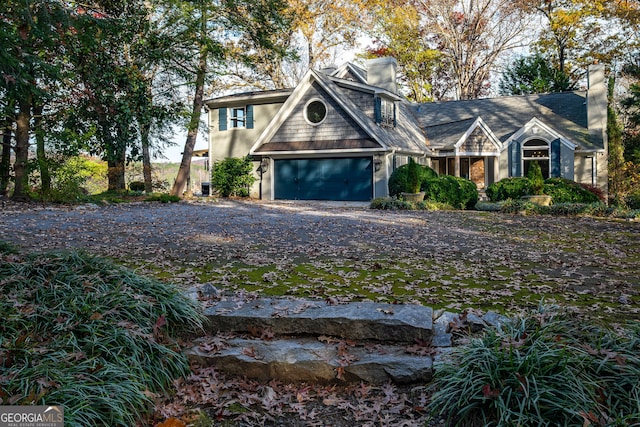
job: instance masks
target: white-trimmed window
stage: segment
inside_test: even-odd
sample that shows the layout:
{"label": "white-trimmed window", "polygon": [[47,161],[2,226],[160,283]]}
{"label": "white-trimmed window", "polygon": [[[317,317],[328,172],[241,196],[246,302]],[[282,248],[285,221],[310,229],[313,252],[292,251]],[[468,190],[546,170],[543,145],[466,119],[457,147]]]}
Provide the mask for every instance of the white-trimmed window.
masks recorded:
{"label": "white-trimmed window", "polygon": [[246,107],[235,107],[230,109],[230,128],[246,128]]}
{"label": "white-trimmed window", "polygon": [[381,99],[381,119],[380,124],[384,126],[393,127],[395,126],[395,103],[391,101],[385,99]]}
{"label": "white-trimmed window", "polygon": [[229,107],[218,108],[218,123],[220,131],[226,131],[230,129],[253,129],[254,125],[254,112],[253,105],[245,105],[247,106]]}
{"label": "white-trimmed window", "polygon": [[304,110],[304,114],[306,121],[310,124],[315,126],[319,125],[326,119],[328,110],[326,104],[322,100],[318,99],[314,99],[307,103]]}
{"label": "white-trimmed window", "polygon": [[534,162],[538,162],[542,171],[543,178],[547,179],[550,175],[550,148],[548,142],[538,139],[525,142],[522,147],[522,156],[523,172],[522,176],[527,176],[529,171],[530,165]]}
{"label": "white-trimmed window", "polygon": [[374,99],[374,110],[375,122],[379,125],[385,127],[396,127],[396,107],[395,103],[391,100],[376,96]]}

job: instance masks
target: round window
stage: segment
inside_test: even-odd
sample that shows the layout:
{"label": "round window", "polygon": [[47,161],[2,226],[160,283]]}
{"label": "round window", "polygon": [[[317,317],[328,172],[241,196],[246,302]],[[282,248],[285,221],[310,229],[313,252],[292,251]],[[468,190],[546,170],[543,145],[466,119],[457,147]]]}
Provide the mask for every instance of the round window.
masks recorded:
{"label": "round window", "polygon": [[306,117],[309,122],[313,124],[319,124],[325,119],[327,114],[327,110],[326,106],[323,102],[318,100],[314,100],[307,105],[306,110]]}

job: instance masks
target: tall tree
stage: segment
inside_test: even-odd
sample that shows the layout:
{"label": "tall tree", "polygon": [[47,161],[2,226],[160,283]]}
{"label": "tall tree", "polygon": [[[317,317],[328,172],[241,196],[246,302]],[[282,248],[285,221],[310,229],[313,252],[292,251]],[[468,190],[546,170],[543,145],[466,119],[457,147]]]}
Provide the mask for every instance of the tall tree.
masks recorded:
{"label": "tall tree", "polygon": [[489,78],[499,56],[505,52],[523,45],[527,28],[523,10],[514,6],[522,0],[421,0],[421,13],[424,18],[429,31],[436,36],[438,47],[442,52],[450,73],[455,83],[455,97],[459,99],[471,99],[485,95],[489,87]]}
{"label": "tall tree", "polygon": [[524,3],[523,8],[542,17],[544,25],[536,43],[538,49],[552,60],[556,69],[570,76],[571,81],[576,81],[583,76],[587,66],[595,61],[605,64],[613,64],[620,61],[626,51],[638,46],[638,1],[584,0],[536,0],[536,1]]}
{"label": "tall tree", "polygon": [[303,37],[307,47],[306,58],[307,68],[315,68],[331,60],[331,50],[340,46],[348,48],[354,46],[357,37],[367,24],[366,3],[361,0],[290,0],[290,7],[293,12],[294,18],[293,26]]}
{"label": "tall tree", "polygon": [[34,101],[46,99],[47,95],[42,85],[60,78],[60,61],[58,60],[60,51],[60,38],[65,30],[69,12],[65,4],[55,1],[45,2],[26,0],[22,1],[10,0],[0,5],[0,39],[3,44],[0,69],[3,77],[0,81],[0,87],[4,95],[3,116],[10,122],[15,116],[15,143],[13,147],[16,156],[13,164],[14,176],[13,198],[23,198],[27,196],[27,164],[32,126]]}
{"label": "tall tree", "polygon": [[123,5],[112,3],[96,4],[93,9],[83,9],[74,23],[78,34],[76,43],[71,49],[71,60],[78,77],[75,93],[77,102],[73,114],[68,116],[67,127],[92,135],[92,140],[87,148],[91,153],[100,155],[108,163],[108,189],[119,191],[126,189],[125,168],[127,160],[136,157],[140,150],[138,124],[136,120],[136,113],[148,100],[146,96],[148,84],[137,65],[131,58],[131,53],[137,43],[145,43],[140,38],[146,24],[146,9],[142,6],[142,2],[130,1]]}
{"label": "tall tree", "polygon": [[434,83],[438,70],[442,63],[442,56],[439,50],[433,48],[434,44],[426,30],[420,21],[420,15],[415,4],[410,3],[398,4],[384,2],[379,5],[375,13],[376,17],[375,29],[373,33],[376,37],[374,45],[367,50],[367,57],[377,57],[390,56],[395,58],[398,64],[400,88],[409,99],[418,102],[426,102],[441,98],[442,93],[434,89]]}
{"label": "tall tree", "polygon": [[552,63],[545,57],[538,53],[531,56],[524,56],[517,59],[507,69],[503,74],[500,84],[500,92],[504,95],[517,95],[566,91],[571,87],[571,83],[567,75],[554,67]]}
{"label": "tall tree", "polygon": [[[175,68],[182,71],[186,78],[191,77],[190,81],[194,92],[189,120],[187,136],[178,173],[171,191],[172,195],[182,195],[189,177],[192,157],[197,137],[203,103],[205,86],[208,77],[215,75],[214,67],[235,51],[227,48],[242,39],[249,41],[248,46],[255,46],[271,50],[275,54],[285,54],[278,44],[278,33],[288,30],[288,23],[283,13],[287,4],[279,0],[262,0],[258,1],[242,0],[226,0],[219,4],[204,0],[193,1],[183,1],[178,9],[181,22],[179,37],[188,45],[192,46],[194,50],[186,49],[195,60],[190,63],[177,63]],[[250,58],[242,52],[242,58]],[[224,40],[230,40],[224,47]]]}

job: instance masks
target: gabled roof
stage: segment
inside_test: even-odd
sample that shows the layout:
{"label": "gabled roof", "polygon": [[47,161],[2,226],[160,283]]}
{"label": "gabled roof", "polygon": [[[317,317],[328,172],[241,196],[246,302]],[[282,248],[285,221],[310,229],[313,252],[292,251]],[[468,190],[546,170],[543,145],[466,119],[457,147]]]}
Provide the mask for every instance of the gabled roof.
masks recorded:
{"label": "gabled roof", "polygon": [[367,71],[364,69],[352,63],[348,62],[342,65],[335,70],[330,76],[346,80],[356,81],[362,83],[367,84]]}
{"label": "gabled roof", "polygon": [[502,150],[502,145],[498,138],[493,133],[489,127],[485,124],[481,117],[478,117],[460,138],[454,147],[457,151],[457,155],[468,155],[481,156],[496,155]]}
{"label": "gabled roof", "polygon": [[[393,151],[415,155],[427,155],[426,137],[409,111],[409,104],[397,95],[380,88],[357,82],[326,75],[320,72],[310,70],[305,75],[299,85],[297,86],[251,149],[250,154],[272,154],[276,151],[274,146],[269,147],[271,139],[290,116],[314,83],[341,108],[370,139],[366,144],[352,150],[361,151]],[[380,94],[389,99],[398,102],[397,117],[398,126],[394,128],[387,128],[377,125],[374,120],[373,114],[368,114],[353,101],[354,91],[369,93],[372,97],[373,106],[373,94]],[[324,141],[319,141],[313,148],[317,153],[330,148],[334,150],[339,149]],[[311,151],[307,141],[306,151]]]}
{"label": "gabled roof", "polygon": [[214,109],[220,107],[230,106],[236,104],[240,105],[249,103],[254,104],[263,104],[275,102],[284,102],[290,95],[295,90],[290,88],[288,89],[280,89],[263,91],[245,92],[218,97],[204,100],[204,104],[209,108]]}
{"label": "gabled roof", "polygon": [[433,148],[441,150],[451,150],[469,128],[479,117],[503,145],[516,133],[534,118],[552,129],[561,130],[562,135],[583,150],[598,150],[603,148],[604,141],[587,130],[586,92],[571,92],[490,98],[486,99],[413,104],[412,109],[420,124],[427,134]]}

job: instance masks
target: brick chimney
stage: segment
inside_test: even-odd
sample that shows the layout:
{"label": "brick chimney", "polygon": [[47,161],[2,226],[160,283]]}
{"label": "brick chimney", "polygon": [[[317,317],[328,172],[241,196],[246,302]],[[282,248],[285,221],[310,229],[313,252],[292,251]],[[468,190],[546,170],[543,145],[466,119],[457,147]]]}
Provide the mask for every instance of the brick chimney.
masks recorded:
{"label": "brick chimney", "polygon": [[391,57],[383,57],[381,58],[371,59],[366,62],[367,74],[367,83],[373,86],[380,87],[396,94],[398,93],[396,78],[397,63],[395,59]]}
{"label": "brick chimney", "polygon": [[593,131],[600,130],[606,133],[608,99],[607,101],[607,87],[605,83],[604,66],[599,64],[593,64],[588,67],[588,80],[587,103],[587,120],[588,129]]}

